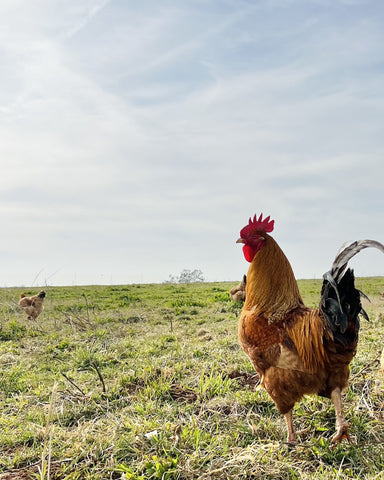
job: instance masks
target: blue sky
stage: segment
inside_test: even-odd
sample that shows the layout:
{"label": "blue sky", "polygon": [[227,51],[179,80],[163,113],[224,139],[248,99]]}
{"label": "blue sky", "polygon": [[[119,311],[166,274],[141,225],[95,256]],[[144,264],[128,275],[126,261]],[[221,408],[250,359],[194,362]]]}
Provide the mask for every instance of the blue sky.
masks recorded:
{"label": "blue sky", "polygon": [[[0,286],[70,285],[74,284],[162,282],[186,269],[201,269],[207,281],[239,280],[248,267],[235,240],[251,214],[263,212],[276,220],[273,235],[287,255],[298,278],[320,277],[330,266],[341,243],[367,237],[384,242],[383,200],[384,148],[384,3],[377,0],[186,0],[182,2],[151,0],[3,0],[0,5],[0,153],[1,163],[0,216],[2,224]],[[352,263],[357,275],[384,275],[384,258],[379,251],[363,251]]]}

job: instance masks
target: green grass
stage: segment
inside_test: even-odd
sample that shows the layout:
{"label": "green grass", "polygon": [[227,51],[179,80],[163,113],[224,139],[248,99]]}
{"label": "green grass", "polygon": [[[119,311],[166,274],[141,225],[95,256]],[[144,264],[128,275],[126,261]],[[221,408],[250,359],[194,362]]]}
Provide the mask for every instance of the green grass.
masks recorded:
{"label": "green grass", "polygon": [[[255,389],[257,377],[237,341],[237,321],[242,306],[229,301],[228,289],[237,283],[216,283],[75,287],[48,287],[44,311],[36,322],[28,321],[16,305],[21,289],[0,289],[0,478],[7,479],[200,479],[383,479],[384,461],[384,406],[383,377],[378,368],[378,359],[384,343],[384,301],[381,295],[384,278],[358,278],[358,285],[372,300],[363,304],[371,319],[370,324],[362,319],[359,351],[351,365],[351,383],[345,395],[345,413],[351,424],[352,444],[344,443],[332,450],[329,443],[334,431],[334,408],[328,400],[310,396],[295,406],[294,419],[297,429],[304,431],[296,448],[286,446],[285,422],[266,393]],[[299,286],[307,306],[317,306],[321,285],[321,280],[300,280]]]}

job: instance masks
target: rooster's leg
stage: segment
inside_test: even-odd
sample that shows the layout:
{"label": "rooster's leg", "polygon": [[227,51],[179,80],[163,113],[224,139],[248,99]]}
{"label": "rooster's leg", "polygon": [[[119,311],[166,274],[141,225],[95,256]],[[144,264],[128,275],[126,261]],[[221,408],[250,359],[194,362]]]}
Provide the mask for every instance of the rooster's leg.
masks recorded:
{"label": "rooster's leg", "polygon": [[293,409],[292,409],[284,415],[286,421],[288,434],[287,439],[287,443],[291,444],[295,444],[297,443],[297,439],[295,431],[293,425],[293,420],[292,413]]}
{"label": "rooster's leg", "polygon": [[342,401],[341,390],[340,388],[337,388],[331,392],[331,398],[335,408],[336,420],[336,426],[337,430],[335,435],[332,439],[333,444],[341,442],[345,437],[350,443],[350,437],[348,431],[350,426],[344,417]]}

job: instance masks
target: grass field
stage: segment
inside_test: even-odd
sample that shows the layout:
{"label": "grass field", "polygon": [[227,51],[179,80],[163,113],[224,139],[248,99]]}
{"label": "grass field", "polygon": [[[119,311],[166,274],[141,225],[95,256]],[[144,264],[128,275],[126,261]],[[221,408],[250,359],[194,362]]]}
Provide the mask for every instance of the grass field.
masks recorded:
{"label": "grass field", "polygon": [[[332,450],[329,443],[334,431],[334,410],[330,401],[317,397],[308,397],[295,407],[294,425],[303,432],[298,447],[292,448],[285,443],[286,433],[285,422],[266,393],[256,389],[258,378],[238,343],[237,322],[241,306],[229,300],[228,289],[237,283],[221,283],[70,287],[48,287],[44,310],[37,322],[30,322],[16,305],[21,289],[0,289],[0,478],[5,479],[270,479],[384,479],[384,379],[378,368],[378,360],[384,344],[384,303],[382,294],[384,278],[358,278],[358,285],[372,300],[363,306],[371,317],[370,324],[362,319],[358,353],[351,365],[351,383],[345,395],[345,413],[351,424],[352,444],[344,443]],[[299,286],[307,306],[317,306],[321,284],[320,280],[301,280]],[[37,288],[24,293],[37,293]]]}

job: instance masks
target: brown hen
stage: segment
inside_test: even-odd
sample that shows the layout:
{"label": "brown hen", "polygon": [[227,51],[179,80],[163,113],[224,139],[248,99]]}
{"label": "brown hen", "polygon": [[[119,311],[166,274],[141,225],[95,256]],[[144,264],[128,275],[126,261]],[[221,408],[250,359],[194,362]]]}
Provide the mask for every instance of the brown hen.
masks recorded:
{"label": "brown hen", "polygon": [[41,313],[43,309],[43,304],[46,294],[43,290],[36,295],[28,297],[22,293],[20,296],[19,305],[22,309],[28,316],[28,320],[36,320]]}

